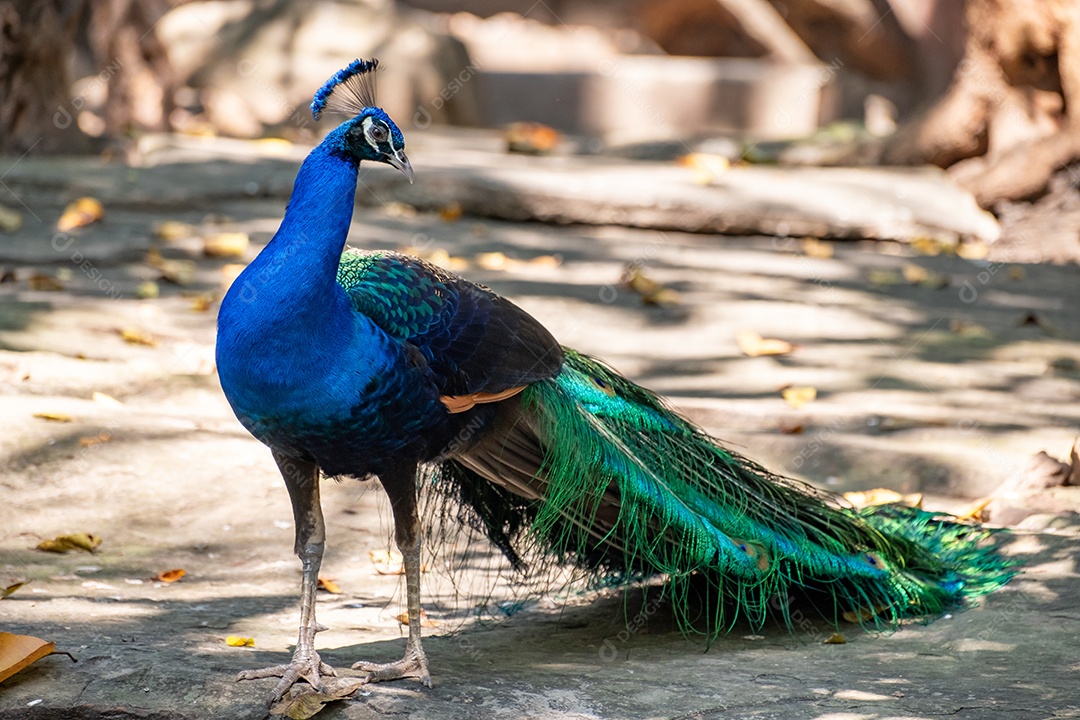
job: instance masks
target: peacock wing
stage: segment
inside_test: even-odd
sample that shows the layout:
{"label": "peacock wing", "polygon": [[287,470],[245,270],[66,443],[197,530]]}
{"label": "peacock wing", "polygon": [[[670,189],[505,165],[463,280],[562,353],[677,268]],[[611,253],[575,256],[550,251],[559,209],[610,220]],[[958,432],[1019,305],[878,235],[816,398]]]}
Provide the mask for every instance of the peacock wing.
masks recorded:
{"label": "peacock wing", "polygon": [[393,252],[347,249],[341,258],[337,278],[357,311],[372,319],[387,335],[413,346],[427,362],[442,393],[447,396],[483,395],[479,402],[491,401],[510,391],[557,374],[563,362],[563,351],[549,332],[535,318],[487,288],[465,280],[452,273],[417,258]]}

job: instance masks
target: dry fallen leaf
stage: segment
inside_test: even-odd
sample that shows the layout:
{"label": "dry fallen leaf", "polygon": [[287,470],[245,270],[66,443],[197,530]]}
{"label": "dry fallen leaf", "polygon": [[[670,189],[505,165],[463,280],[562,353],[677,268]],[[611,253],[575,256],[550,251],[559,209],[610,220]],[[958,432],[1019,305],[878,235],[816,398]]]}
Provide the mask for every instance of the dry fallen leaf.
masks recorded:
{"label": "dry fallen leaf", "polygon": [[203,240],[203,254],[208,257],[221,258],[243,256],[250,246],[250,240],[248,234],[244,232],[222,232],[206,236]]}
{"label": "dry fallen leaf", "polygon": [[860,608],[857,610],[849,610],[842,613],[843,619],[850,623],[860,624],[868,621],[872,619],[879,613],[890,609],[885,606],[877,606],[872,608]]}
{"label": "dry fallen leaf", "polygon": [[226,637],[225,641],[228,646],[235,647],[255,647],[255,642],[254,638],[248,637],[243,637],[235,635],[231,635]]}
{"label": "dry fallen leaf", "polygon": [[674,290],[668,288],[644,274],[640,267],[628,266],[623,275],[621,281],[624,287],[640,295],[644,304],[649,305],[677,305],[683,302],[681,294]]}
{"label": "dry fallen leaf", "polygon": [[63,413],[49,412],[41,412],[32,414],[34,417],[54,422],[61,422],[66,423],[73,422],[74,418],[71,416]]}
{"label": "dry fallen leaf", "polygon": [[332,594],[340,594],[342,591],[339,585],[330,578],[318,577],[318,588]]}
{"label": "dry fallen leaf", "polygon": [[463,214],[463,210],[461,204],[457,202],[453,202],[439,209],[439,215],[440,219],[445,222],[453,222],[459,220]]}
{"label": "dry fallen leaf", "polygon": [[81,550],[92,553],[101,545],[102,541],[101,537],[86,533],[76,533],[74,534],[62,535],[55,538],[43,541],[37,545],[37,549],[49,552],[62,553],[74,550]]}
{"label": "dry fallen leaf", "polygon": [[902,269],[902,276],[909,284],[928,286],[926,287],[941,288],[946,286],[950,283],[948,277],[928,270],[920,266],[913,263],[906,263]]}
{"label": "dry fallen leaf", "polygon": [[46,275],[39,272],[36,272],[26,279],[30,290],[48,292],[61,291],[65,289],[64,284],[58,279],[52,276]]}
{"label": "dry fallen leaf", "polygon": [[783,398],[791,408],[797,409],[817,398],[817,391],[815,387],[809,386],[795,386],[783,389],[781,392]]}
{"label": "dry fallen leaf", "polygon": [[136,286],[135,295],[138,299],[157,299],[160,295],[160,288],[157,282],[150,280],[141,282]]}
{"label": "dry fallen leaf", "polygon": [[92,197],[82,197],[69,204],[64,210],[57,224],[57,229],[62,232],[66,232],[83,227],[100,220],[104,217],[104,208],[100,201]]}
{"label": "dry fallen leaf", "polygon": [[955,250],[955,246],[946,244],[932,238],[926,237],[919,237],[910,242],[910,246],[918,254],[929,256],[937,256],[943,253],[952,254]]}
{"label": "dry fallen leaf", "polygon": [[396,575],[403,574],[403,558],[401,554],[392,550],[369,550],[369,556],[377,572],[382,575]]}
{"label": "dry fallen leaf", "polygon": [[91,447],[100,444],[110,442],[112,438],[108,432],[103,431],[95,436],[87,436],[79,438],[79,443],[81,447]]}
{"label": "dry fallen leaf", "polygon": [[818,259],[827,259],[833,257],[835,249],[833,244],[813,237],[807,237],[802,240],[802,250],[807,256]]}
{"label": "dry fallen leaf", "polygon": [[876,488],[865,491],[855,491],[844,493],[843,497],[857,508],[897,503],[917,508],[921,506],[923,497],[921,493],[901,494],[893,490],[885,488]]}
{"label": "dry fallen leaf", "polygon": [[540,123],[530,122],[515,122],[506,127],[505,136],[507,143],[507,151],[511,153],[532,154],[544,154],[549,152],[557,146],[561,139],[561,134],[555,129]]}
{"label": "dry fallen leaf", "polygon": [[156,577],[156,580],[167,583],[173,583],[181,579],[186,574],[185,570],[177,568],[159,573]]}
{"label": "dry fallen leaf", "polygon": [[30,580],[23,580],[14,582],[3,588],[0,588],[0,600],[5,599],[16,592],[23,587],[31,582]]}
{"label": "dry fallen leaf", "polygon": [[211,307],[215,299],[214,293],[203,293],[198,295],[197,295],[192,299],[191,308],[194,312],[207,312]]}
{"label": "dry fallen leaf", "polygon": [[842,634],[838,633],[834,633],[824,640],[824,644],[846,644],[846,638]]}
{"label": "dry fallen leaf", "polygon": [[352,695],[366,682],[366,678],[340,676],[342,677],[322,677],[323,690],[319,693],[308,686],[297,689],[296,685],[285,698],[271,705],[270,715],[286,717],[292,720],[306,720],[321,711],[327,703],[345,699]]}
{"label": "dry fallen leaf", "polygon": [[967,259],[984,259],[988,257],[989,253],[989,246],[980,241],[963,242],[956,247],[956,253],[959,257]]}
{"label": "dry fallen leaf", "polygon": [[781,433],[788,434],[800,434],[804,432],[804,426],[800,423],[795,423],[791,424],[781,421],[778,426]]}
{"label": "dry fallen leaf", "polygon": [[117,330],[122,339],[129,344],[140,345],[154,347],[158,346],[158,340],[150,335],[133,328],[123,328]]}
{"label": "dry fallen leaf", "polygon": [[52,653],[55,648],[55,644],[32,636],[20,635],[4,632],[0,632],[0,683],[39,659]]}
{"label": "dry fallen leaf", "polygon": [[751,330],[744,329],[736,331],[736,341],[741,351],[749,357],[754,357],[786,354],[792,352],[794,348],[792,344],[784,340],[765,338]]}
{"label": "dry fallen leaf", "polygon": [[705,153],[690,153],[676,159],[678,165],[693,170],[693,183],[699,185],[710,185],[721,175],[727,172],[731,167],[730,159],[721,155]]}
{"label": "dry fallen leaf", "polygon": [[196,228],[190,224],[178,221],[167,220],[162,222],[157,225],[154,232],[156,237],[167,242],[179,240],[194,237],[197,233]]}
{"label": "dry fallen leaf", "polygon": [[957,518],[963,520],[972,520],[978,522],[985,522],[989,520],[988,507],[994,498],[986,497],[974,501],[960,508],[954,513]]}
{"label": "dry fallen leaf", "polygon": [[0,205],[0,232],[9,233],[14,233],[19,231],[22,226],[22,215],[17,210]]}
{"label": "dry fallen leaf", "polygon": [[94,391],[91,396],[91,399],[95,402],[114,407],[123,407],[123,403],[110,395],[98,391]]}
{"label": "dry fallen leaf", "polygon": [[[437,620],[428,618],[425,611],[421,608],[420,613],[420,626],[426,628],[435,628],[439,627],[441,623]],[[409,621],[407,611],[396,616],[395,618],[401,625],[408,625]]]}
{"label": "dry fallen leaf", "polygon": [[1014,266],[1009,268],[1008,272],[1008,276],[1010,280],[1019,281],[1025,278],[1026,274],[1023,268],[1018,266]]}

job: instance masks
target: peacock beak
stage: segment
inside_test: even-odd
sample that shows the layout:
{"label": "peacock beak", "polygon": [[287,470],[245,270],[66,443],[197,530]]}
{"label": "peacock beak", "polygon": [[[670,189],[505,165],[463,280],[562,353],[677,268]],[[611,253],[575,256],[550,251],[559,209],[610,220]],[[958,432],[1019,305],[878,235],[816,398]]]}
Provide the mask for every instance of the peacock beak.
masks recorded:
{"label": "peacock beak", "polygon": [[401,172],[409,181],[411,185],[413,181],[413,170],[409,160],[403,151],[399,150],[395,150],[392,154],[387,155],[386,162]]}

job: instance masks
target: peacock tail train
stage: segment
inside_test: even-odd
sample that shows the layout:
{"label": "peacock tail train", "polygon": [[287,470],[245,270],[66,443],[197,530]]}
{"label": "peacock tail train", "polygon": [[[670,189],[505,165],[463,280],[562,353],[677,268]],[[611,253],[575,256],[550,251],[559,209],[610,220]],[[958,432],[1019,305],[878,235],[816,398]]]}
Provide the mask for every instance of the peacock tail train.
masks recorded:
{"label": "peacock tail train", "polygon": [[[722,632],[743,618],[756,627],[773,617],[790,626],[790,605],[795,595],[811,602],[827,621],[851,620],[876,627],[894,627],[902,618],[933,616],[1000,587],[1016,573],[1015,564],[999,555],[991,530],[923,510],[894,505],[854,509],[806,484],[777,476],[726,448],[668,408],[659,397],[585,355],[566,348],[564,365],[556,377],[529,385],[515,401],[501,403],[491,431],[434,467],[434,485],[457,500],[471,521],[518,567],[526,556],[574,565],[592,575],[627,582],[659,575],[682,628],[702,626],[701,607],[706,607],[705,632]],[[707,602],[693,602],[701,593],[702,579]]]}

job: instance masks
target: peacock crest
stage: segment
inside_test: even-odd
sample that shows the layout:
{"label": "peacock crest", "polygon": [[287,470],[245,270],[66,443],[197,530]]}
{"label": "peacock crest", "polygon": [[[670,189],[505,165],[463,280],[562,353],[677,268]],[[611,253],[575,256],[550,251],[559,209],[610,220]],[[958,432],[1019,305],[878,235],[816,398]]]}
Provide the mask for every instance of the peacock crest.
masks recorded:
{"label": "peacock crest", "polygon": [[328,112],[351,116],[359,115],[364,109],[376,106],[376,74],[379,64],[378,59],[367,60],[357,59],[336,73],[318,89],[310,106],[315,120],[319,120],[323,112]]}

